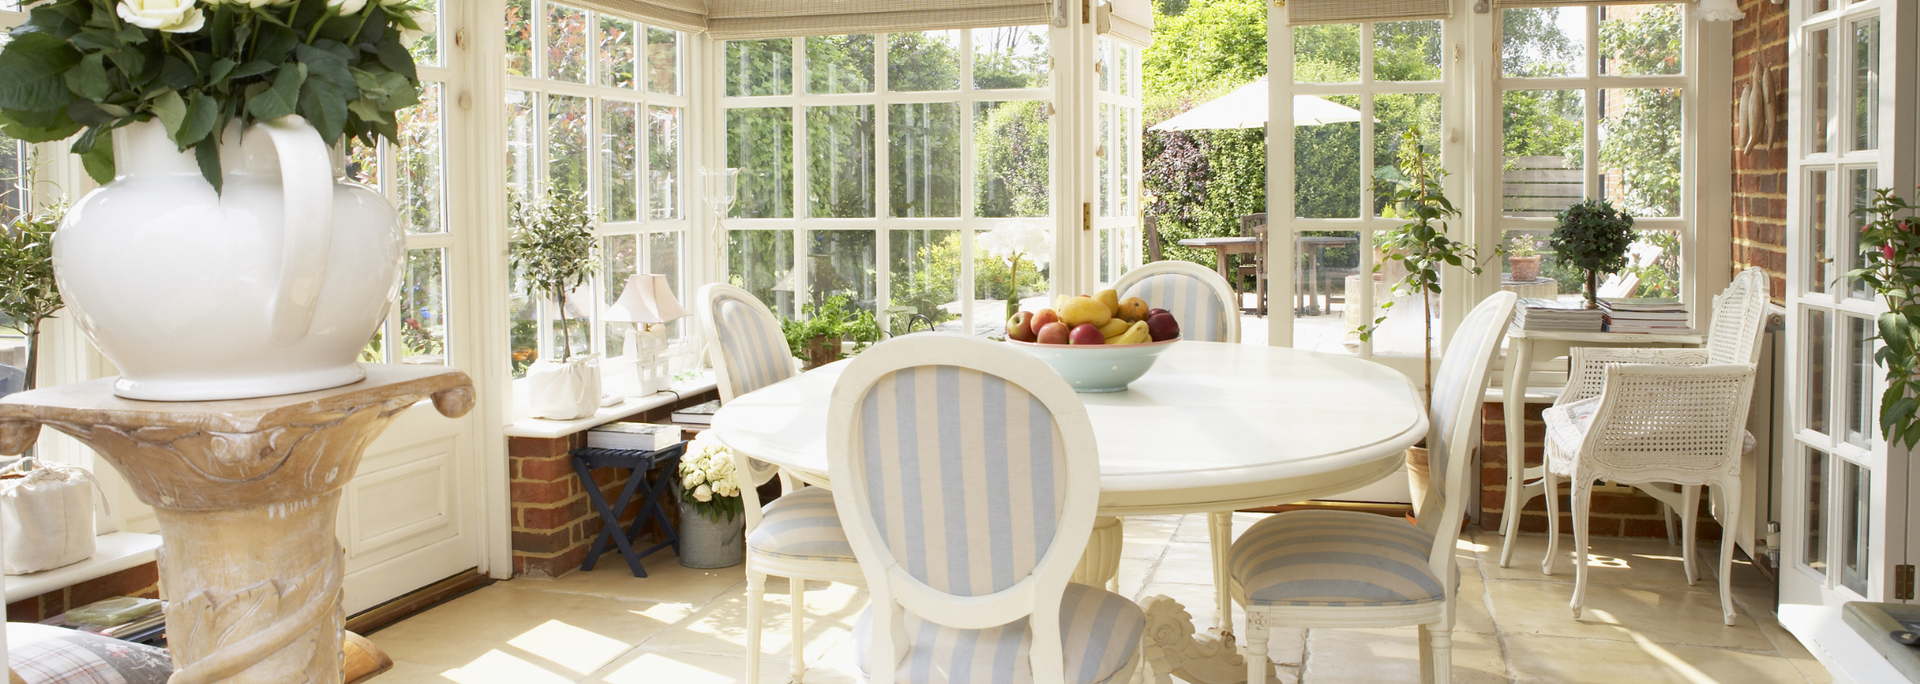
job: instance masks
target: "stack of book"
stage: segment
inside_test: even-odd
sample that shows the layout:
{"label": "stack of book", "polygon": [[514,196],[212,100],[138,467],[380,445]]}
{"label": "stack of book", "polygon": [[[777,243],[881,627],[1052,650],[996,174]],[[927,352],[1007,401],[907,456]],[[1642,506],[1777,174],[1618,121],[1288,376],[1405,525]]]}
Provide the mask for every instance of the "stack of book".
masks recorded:
{"label": "stack of book", "polygon": [[681,441],[681,430],[678,426],[638,423],[615,422],[592,428],[587,435],[589,448],[625,450],[655,451],[669,447]]}
{"label": "stack of book", "polygon": [[130,597],[113,597],[71,610],[43,621],[41,623],[88,632],[102,636],[138,643],[155,643],[164,641],[166,631],[165,602],[159,600]]}
{"label": "stack of book", "polygon": [[1531,331],[1584,332],[1599,332],[1603,330],[1602,310],[1587,309],[1582,301],[1566,301],[1526,298],[1520,300],[1516,311],[1513,325],[1515,329]]}
{"label": "stack of book", "polygon": [[1661,298],[1619,298],[1615,299],[1602,299],[1600,303],[1607,332],[1636,333],[1692,334],[1694,330],[1688,325],[1688,312],[1685,306],[1673,299]]}

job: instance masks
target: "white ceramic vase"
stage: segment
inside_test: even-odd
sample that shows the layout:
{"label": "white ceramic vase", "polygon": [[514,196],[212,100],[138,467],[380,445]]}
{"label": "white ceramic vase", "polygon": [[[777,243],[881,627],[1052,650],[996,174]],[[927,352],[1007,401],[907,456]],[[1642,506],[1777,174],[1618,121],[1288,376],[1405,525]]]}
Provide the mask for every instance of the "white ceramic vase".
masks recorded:
{"label": "white ceramic vase", "polygon": [[218,193],[202,176],[191,151],[180,152],[157,121],[129,125],[112,133],[118,176],[74,205],[54,239],[54,261],[60,288],[82,330],[121,373],[114,393],[130,399],[177,401],[253,398],[318,390],[358,382],[365,374],[356,361],[396,296],[405,243],[392,203],[371,189],[345,181],[321,136],[297,115],[245,128],[231,126],[222,138],[223,192]]}

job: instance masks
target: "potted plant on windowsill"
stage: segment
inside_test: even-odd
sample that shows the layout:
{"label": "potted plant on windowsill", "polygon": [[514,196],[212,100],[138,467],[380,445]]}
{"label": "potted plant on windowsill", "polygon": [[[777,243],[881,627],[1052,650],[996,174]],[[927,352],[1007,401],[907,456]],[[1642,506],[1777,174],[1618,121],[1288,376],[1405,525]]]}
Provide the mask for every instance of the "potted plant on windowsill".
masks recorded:
{"label": "potted plant on windowsill", "polygon": [[845,356],[843,352],[844,343],[850,338],[855,342],[854,354],[881,340],[882,335],[873,313],[851,307],[847,298],[841,295],[830,296],[822,305],[808,304],[803,307],[804,319],[782,319],[782,328],[792,355],[803,360],[804,369],[808,370],[837,361]]}
{"label": "potted plant on windowsill", "polygon": [[[52,240],[67,210],[63,197],[49,207],[23,213],[8,225],[0,226],[0,316],[26,337],[26,357],[23,380],[18,387],[8,388],[4,378],[0,378],[0,397],[9,389],[30,390],[35,389],[38,366],[39,338],[45,322],[65,306],[55,275],[52,253]],[[21,181],[25,184],[33,176],[30,164]]]}
{"label": "potted plant on windowsill", "polygon": [[1604,199],[1590,199],[1571,206],[1557,214],[1558,225],[1550,237],[1550,243],[1562,265],[1585,271],[1587,309],[1598,308],[1597,297],[1598,274],[1616,272],[1626,267],[1629,249],[1635,239],[1633,218]]}
{"label": "potted plant on windowsill", "polygon": [[1877,324],[1879,348],[1875,353],[1876,363],[1886,369],[1887,385],[1882,398],[1879,419],[1882,435],[1889,444],[1899,444],[1910,450],[1920,443],[1920,399],[1914,398],[1920,387],[1916,374],[1920,372],[1920,204],[1902,199],[1890,189],[1878,189],[1871,205],[1853,211],[1865,224],[1859,239],[1865,267],[1849,271],[1848,276],[1859,279],[1882,297],[1889,311],[1879,314]]}
{"label": "potted plant on windowsill", "polygon": [[596,354],[573,355],[572,328],[567,313],[568,294],[585,283],[598,266],[598,241],[593,232],[593,216],[583,191],[562,187],[533,202],[513,197],[511,216],[516,229],[510,249],[511,264],[525,275],[529,296],[557,304],[561,349],[558,360],[540,359],[527,368],[534,417],[569,421],[593,415],[600,408],[601,386]]}
{"label": "potted plant on windowsill", "polygon": [[1510,280],[1516,283],[1529,283],[1538,279],[1541,259],[1538,249],[1538,239],[1531,234],[1519,233],[1509,239],[1506,250],[1506,259],[1510,273]]}

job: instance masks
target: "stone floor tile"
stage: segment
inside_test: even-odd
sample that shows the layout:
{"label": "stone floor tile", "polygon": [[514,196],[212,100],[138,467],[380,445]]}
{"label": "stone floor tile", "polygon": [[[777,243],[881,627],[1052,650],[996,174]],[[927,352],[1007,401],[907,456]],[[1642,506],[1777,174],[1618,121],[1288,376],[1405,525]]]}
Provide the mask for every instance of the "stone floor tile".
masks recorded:
{"label": "stone floor tile", "polygon": [[542,588],[554,591],[617,598],[669,602],[689,603],[698,606],[745,582],[744,564],[718,569],[695,569],[681,566],[672,548],[662,550],[643,559],[643,565],[649,576],[636,579],[617,552],[603,556],[592,571],[575,571],[554,579],[515,579],[520,583],[546,585]]}
{"label": "stone floor tile", "polygon": [[1212,586],[1214,582],[1214,568],[1210,544],[1173,541],[1167,545],[1167,553],[1159,562],[1150,579],[1153,583],[1176,583]]}
{"label": "stone floor tile", "polygon": [[[1687,584],[1681,547],[1659,540],[1610,538],[1590,540],[1594,546],[1588,556],[1589,584],[1646,587],[1676,587],[1698,592],[1717,593],[1718,543],[1701,543],[1695,560],[1700,567],[1700,578],[1696,584]],[[1551,576],[1542,574],[1540,563],[1546,548],[1546,535],[1525,534],[1517,537],[1511,566],[1503,569],[1497,563],[1503,537],[1489,533],[1485,538],[1487,550],[1479,554],[1485,562],[1485,574],[1489,578],[1573,583],[1575,570],[1572,534],[1561,534],[1558,557]],[[1735,557],[1733,583],[1744,585],[1771,585],[1745,560]]]}
{"label": "stone floor tile", "polygon": [[[1421,681],[1419,670],[1419,653],[1416,627],[1365,629],[1315,629],[1309,631],[1308,651],[1301,684],[1331,684]],[[1455,631],[1452,642],[1452,681],[1461,684],[1475,684],[1483,682],[1507,682],[1506,667],[1499,644],[1494,636]]]}
{"label": "stone floor tile", "polygon": [[[581,682],[595,684],[652,684],[670,682],[674,684],[734,684],[743,681],[746,665],[744,658],[699,653],[675,652],[646,648],[635,651]],[[760,684],[783,684],[790,681],[788,662],[768,658],[761,662]],[[808,671],[806,681],[810,683],[849,682],[853,680],[836,671]]]}
{"label": "stone floor tile", "polygon": [[1142,598],[1141,593],[1148,581],[1154,565],[1154,561],[1145,559],[1123,558],[1119,561],[1118,573],[1119,589],[1117,593],[1128,598],[1136,600]]}
{"label": "stone floor tile", "polygon": [[[691,619],[647,641],[645,645],[651,649],[741,658],[746,657],[747,605],[744,587],[728,592]],[[820,591],[809,590],[806,595],[806,643],[809,662],[819,657],[849,634],[855,621],[868,604],[865,592],[854,587],[834,584]],[[787,658],[791,648],[792,630],[788,612],[790,601],[787,595],[769,593],[764,600],[761,642],[763,658]]]}
{"label": "stone floor tile", "polygon": [[1636,684],[1721,682],[1751,684],[1777,682],[1798,684],[1805,681],[1797,671],[1783,665],[1779,657],[1735,650],[1652,643],[1648,641],[1621,641],[1543,637],[1509,636],[1506,641],[1508,655],[1517,681],[1564,684],[1632,682]]}
{"label": "stone floor tile", "polygon": [[1495,622],[1488,608],[1485,583],[1477,568],[1461,568],[1461,580],[1456,596],[1458,603],[1455,609],[1455,630],[1485,634],[1493,634],[1497,631]]}
{"label": "stone floor tile", "polygon": [[1723,625],[1718,595],[1687,591],[1682,588],[1645,588],[1597,585],[1587,586],[1583,616],[1576,621],[1568,607],[1572,590],[1572,584],[1489,579],[1486,589],[1492,600],[1492,616],[1503,634],[1614,640],[1772,651],[1772,646],[1747,614],[1736,609],[1736,625]]}
{"label": "stone floor tile", "polygon": [[446,669],[469,667],[484,658],[513,660],[572,679],[591,672],[692,614],[693,608],[683,603],[658,603],[524,589],[528,582],[512,581],[491,585],[376,632],[369,636],[395,660]]}

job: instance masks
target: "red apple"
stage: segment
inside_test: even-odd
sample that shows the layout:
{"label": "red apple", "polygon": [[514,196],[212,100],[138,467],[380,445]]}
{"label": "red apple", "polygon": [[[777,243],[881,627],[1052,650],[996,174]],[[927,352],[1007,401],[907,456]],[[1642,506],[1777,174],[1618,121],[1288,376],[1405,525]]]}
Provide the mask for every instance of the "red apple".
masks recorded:
{"label": "red apple", "polygon": [[1029,329],[1037,333],[1049,323],[1060,322],[1059,314],[1053,309],[1049,308],[1044,308],[1034,313],[1028,323]]}
{"label": "red apple", "polygon": [[1036,336],[1029,323],[1033,316],[1032,312],[1019,311],[1007,322],[1007,332],[1010,339],[1026,342],[1035,342]]}
{"label": "red apple", "polygon": [[1105,344],[1105,337],[1098,326],[1088,323],[1084,323],[1072,329],[1070,336],[1070,343],[1076,345],[1096,345]]}
{"label": "red apple", "polygon": [[1174,317],[1169,313],[1163,311],[1159,313],[1150,315],[1147,319],[1149,334],[1151,339],[1156,342],[1172,339],[1179,337],[1180,331],[1178,324]]}
{"label": "red apple", "polygon": [[1157,314],[1166,313],[1171,314],[1168,310],[1161,308],[1150,308],[1147,313],[1148,317]]}
{"label": "red apple", "polygon": [[1069,343],[1070,329],[1063,323],[1055,321],[1038,328],[1036,335],[1036,342],[1040,344],[1047,344],[1064,345]]}

